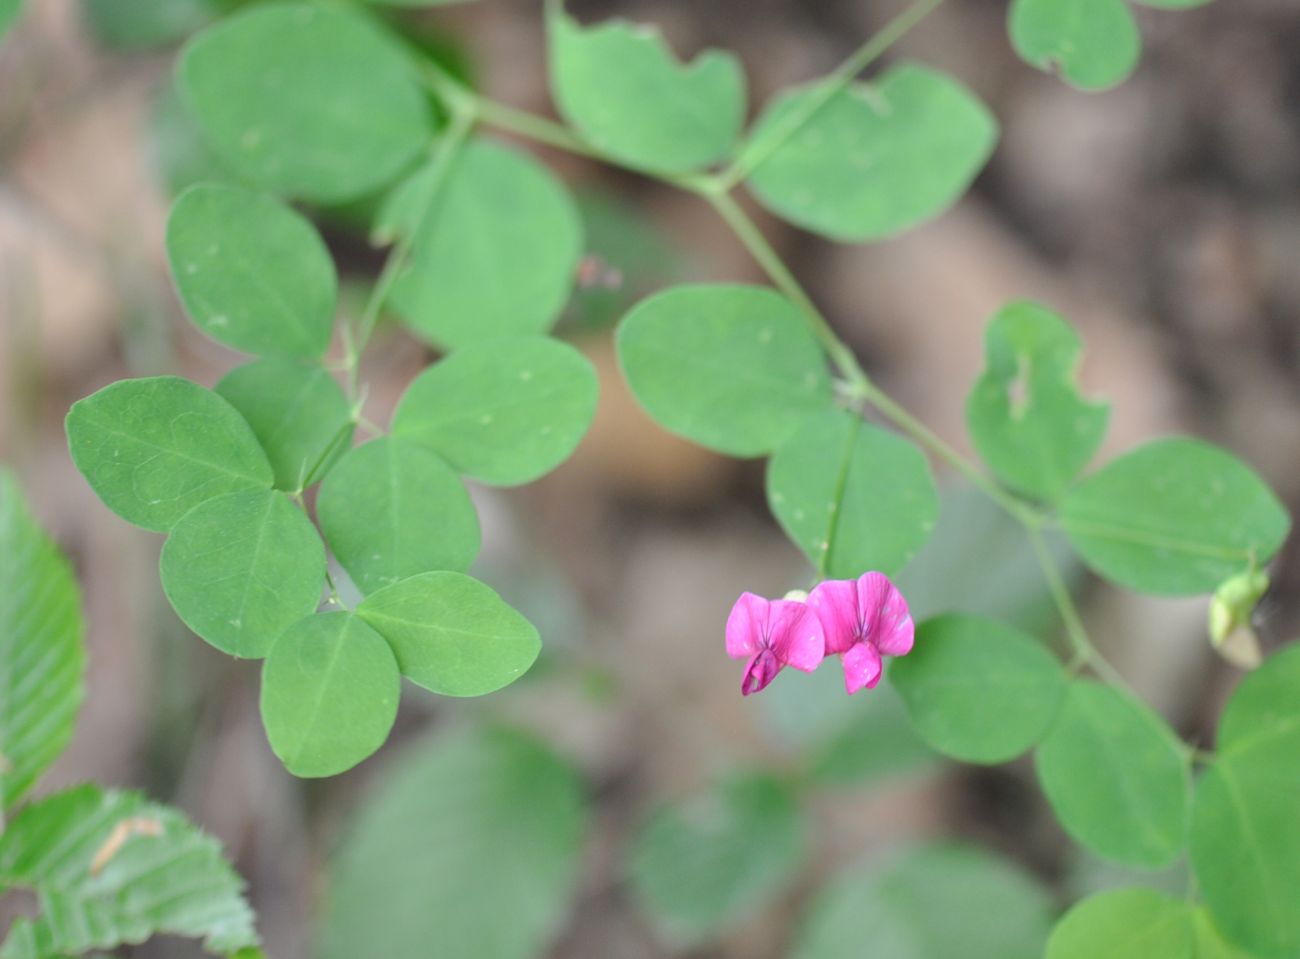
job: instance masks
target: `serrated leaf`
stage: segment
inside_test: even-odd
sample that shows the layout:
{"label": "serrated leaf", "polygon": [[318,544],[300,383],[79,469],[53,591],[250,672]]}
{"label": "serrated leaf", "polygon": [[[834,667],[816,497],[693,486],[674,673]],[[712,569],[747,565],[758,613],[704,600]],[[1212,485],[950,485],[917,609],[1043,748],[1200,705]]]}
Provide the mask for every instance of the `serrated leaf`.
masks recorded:
{"label": "serrated leaf", "polygon": [[1109,463],[1068,492],[1060,506],[1060,521],[1076,550],[1090,567],[1105,577],[1134,590],[1161,595],[1188,595],[1211,592],[1222,582],[1253,563],[1266,563],[1286,536],[1291,523],[1287,511],[1257,474],[1235,456],[1210,444],[1191,439],[1171,438],[1150,442]]}
{"label": "serrated leaf", "polygon": [[229,402],[248,422],[274,470],[276,488],[294,492],[323,477],[349,447],[353,431],[352,414],[346,397],[335,379],[318,365],[273,357],[234,368],[216,384],[213,390]]}
{"label": "serrated leaf", "polygon": [[764,773],[732,776],[698,795],[661,807],[646,821],[633,840],[629,863],[630,877],[636,898],[670,942],[694,943],[717,935],[771,898],[793,879],[808,850],[807,826],[796,797],[785,784]]}
{"label": "serrated leaf", "polygon": [[476,510],[456,472],[436,454],[408,440],[384,436],[347,452],[321,484],[316,513],[329,548],[362,592],[371,593],[413,575],[434,570],[467,570],[479,552],[481,537]]}
{"label": "serrated leaf", "polygon": [[551,85],[559,112],[596,150],[637,168],[664,173],[684,173],[726,158],[740,132],[745,112],[745,79],[740,62],[732,53],[710,50],[686,65],[676,59],[657,29],[615,20],[586,29],[566,13],[558,1],[547,5]]}
{"label": "serrated leaf", "polygon": [[83,676],[85,668],[84,633],[78,589],[68,562],[30,514],[14,475],[0,467],[0,605],[0,813],[14,806],[65,748],[72,736],[76,714],[83,697]]}
{"label": "serrated leaf", "polygon": [[1034,303],[1020,302],[1004,308],[990,322],[985,336],[986,369],[969,394],[966,406],[967,422],[978,453],[1003,482],[1025,494],[1049,501],[1057,498],[1094,456],[1104,437],[1109,418],[1109,404],[1085,400],[1076,388],[1075,373],[1082,344],[1076,332],[1060,316]]}
{"label": "serrated leaf", "polygon": [[128,521],[148,529],[165,532],[193,507],[216,496],[244,489],[269,489],[273,481],[272,469],[248,424],[230,404],[214,393],[183,378],[168,376],[118,381],[73,404],[65,421],[72,459],[93,490],[110,509]]}
{"label": "serrated leaf", "polygon": [[51,955],[138,943],[157,933],[202,938],[207,949],[226,954],[257,943],[252,914],[243,897],[243,882],[223,859],[218,843],[198,830],[176,810],[147,802],[143,796],[85,786],[50,796],[25,808],[0,835],[0,875],[7,884],[36,891],[42,914],[15,922],[0,952],[0,959],[44,959]]}
{"label": "serrated leaf", "polygon": [[282,493],[264,489],[227,494],[199,504],[176,523],[163,547],[160,559],[161,582],[169,601],[186,625],[213,646],[236,657],[262,658],[286,627],[314,611],[321,601],[326,565],[325,549],[311,521]]}
{"label": "serrated leaf", "polygon": [[791,118],[825,95],[817,85],[783,94],[762,114],[745,152],[764,157],[751,174],[748,185],[765,207],[796,225],[844,242],[877,240],[903,231],[941,214],[965,193],[992,153],[999,132],[991,112],[973,94],[950,76],[913,64],[893,66],[870,84],[854,84],[834,94],[791,134]]}
{"label": "serrated leaf", "polygon": [[761,287],[692,285],[673,288],[641,303],[622,320],[616,340],[620,365],[637,400],[657,422],[669,430],[708,447],[737,456],[758,456],[769,452],[786,440],[809,414],[831,406],[831,386],[822,352],[799,311],[785,296]]}
{"label": "serrated leaf", "polygon": [[308,3],[272,3],[241,12],[199,34],[186,47],[177,66],[183,94],[211,144],[234,169],[252,181],[280,193],[324,203],[345,201],[378,189],[396,178],[432,139],[432,117],[414,70],[401,47],[365,13],[340,5]]}
{"label": "serrated leaf", "polygon": [[522,615],[504,602],[492,589],[470,577],[456,572],[433,572],[411,577],[370,595],[355,612],[390,643],[403,675],[428,690],[448,696],[469,697],[491,693],[515,681],[529,669],[542,649],[538,632]]}
{"label": "serrated leaf", "polygon": [[1130,887],[1097,894],[1074,906],[1057,924],[1048,943],[1045,959],[1095,959],[1104,955],[1108,959],[1194,959],[1192,916],[1187,903],[1145,887]]}
{"label": "serrated leaf", "polygon": [[321,959],[356,959],[361,956],[410,957],[428,955],[432,943],[440,955],[499,959],[530,959],[543,953],[566,915],[576,886],[587,819],[583,789],[575,770],[543,745],[521,734],[502,730],[471,730],[422,742],[402,755],[359,811],[332,862],[317,952]]}
{"label": "serrated leaf", "polygon": [[1104,858],[1130,866],[1158,868],[1173,862],[1185,849],[1190,798],[1190,774],[1183,746],[1164,720],[1139,701],[1116,688],[1084,679],[1071,682],[1061,709],[1036,754],[1038,780],[1064,829],[1077,841]]}
{"label": "serrated leaf", "polygon": [[904,700],[915,728],[928,744],[944,754],[963,761],[990,764],[1010,761],[1042,740],[1060,707],[1066,691],[1066,676],[1061,663],[1032,638],[1002,624],[976,616],[950,614],[925,621],[918,626],[914,649],[906,656],[890,661],[889,678]]}
{"label": "serrated leaf", "polygon": [[892,575],[904,566],[928,538],[938,514],[938,494],[925,457],[911,442],[867,423],[848,411],[828,410],[803,422],[787,442],[778,448],[768,464],[766,480],[768,504],[782,527],[820,572],[831,578],[855,578],[869,569]]}
{"label": "serrated leaf", "polygon": [[[526,154],[490,141],[474,140],[459,151],[440,186],[415,242],[407,267],[394,284],[390,301],[412,331],[438,346],[452,349],[495,338],[544,333],[553,325],[571,292],[582,245],[581,222],[567,190],[546,168]],[[437,172],[431,165],[407,182],[394,204],[399,211],[429,187],[425,180]],[[400,233],[410,229],[410,225],[398,223]]]}
{"label": "serrated leaf", "polygon": [[1057,73],[1074,86],[1087,90],[1102,90],[1120,83],[1132,74],[1140,60],[1142,43],[1136,20],[1123,0],[1013,0],[1009,13],[1009,31],[1013,46],[1025,62],[1046,72]]}
{"label": "serrated leaf", "polygon": [[201,184],[186,191],[174,202],[167,225],[166,244],[172,277],[187,313],[199,329],[219,342],[251,354],[315,358],[323,355],[330,343],[338,286],[333,260],[311,222],[270,196],[227,185]]}
{"label": "serrated leaf", "polygon": [[289,627],[273,645],[263,666],[260,707],[270,746],[292,774],[302,777],[331,777],[352,768],[384,744],[395,720],[400,694],[400,671],[386,640],[362,621],[350,613],[334,612],[308,616]]}
{"label": "serrated leaf", "polygon": [[393,416],[393,436],[416,442],[442,455],[457,471],[489,484],[508,486],[529,482],[551,471],[571,455],[593,420],[599,388],[592,363],[571,346],[545,337],[524,337],[460,348],[424,371],[408,386]]}

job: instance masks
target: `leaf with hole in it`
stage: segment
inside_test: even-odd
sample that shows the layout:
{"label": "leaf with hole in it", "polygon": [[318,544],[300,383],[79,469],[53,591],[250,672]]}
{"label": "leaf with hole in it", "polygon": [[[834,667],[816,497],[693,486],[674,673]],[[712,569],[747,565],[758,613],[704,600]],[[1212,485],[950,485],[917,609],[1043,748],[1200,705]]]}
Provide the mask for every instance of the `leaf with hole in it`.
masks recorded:
{"label": "leaf with hole in it", "polygon": [[272,469],[248,424],[230,404],[214,393],[184,379],[170,376],[118,381],[73,404],[65,424],[72,459],[93,490],[110,509],[128,521],[148,529],[165,532],[195,505],[226,493],[244,489],[269,489],[273,481]]}
{"label": "leaf with hole in it", "polygon": [[757,198],[771,211],[797,225],[840,241],[870,241],[896,234],[941,214],[965,193],[992,153],[998,134],[997,122],[982,102],[950,76],[913,64],[894,65],[870,84],[855,84],[830,96],[804,123],[792,126],[795,118],[825,97],[824,88],[816,85],[784,94],[761,116],[744,154],[760,159],[747,182]]}
{"label": "leaf with hole in it", "polygon": [[322,203],[342,202],[379,189],[397,177],[432,139],[432,117],[414,68],[401,46],[366,13],[340,5],[292,2],[257,6],[226,19],[195,37],[183,50],[178,66],[182,93],[211,145],[240,175],[277,192]]}
{"label": "leaf with hole in it", "polygon": [[979,455],[1005,483],[1025,494],[1049,501],[1057,498],[1093,457],[1105,434],[1109,418],[1109,405],[1083,399],[1074,378],[1082,343],[1073,328],[1056,314],[1036,304],[1021,302],[1005,307],[991,320],[985,336],[986,369],[969,394],[966,406],[967,423]]}
{"label": "leaf with hole in it", "polygon": [[0,467],[0,605],[0,814],[16,804],[64,749],[72,737],[75,717],[83,697],[83,674],[85,669],[84,628],[76,583],[68,562],[30,514],[14,475]]}
{"label": "leaf with hole in it", "polygon": [[734,775],[701,794],[659,808],[643,825],[633,841],[629,865],[631,883],[637,899],[667,939],[676,943],[694,943],[717,935],[776,895],[796,874],[808,848],[807,824],[790,788],[767,774]]}
{"label": "leaf with hole in it", "polygon": [[456,472],[436,454],[406,439],[380,437],[350,451],[322,482],[317,502],[317,515],[330,549],[361,591],[368,594],[418,573],[436,570],[467,570],[478,553],[481,537],[476,510]]}
{"label": "leaf with hole in it", "polygon": [[243,883],[223,858],[218,844],[173,809],[151,803],[138,793],[106,792],[94,786],[83,786],[49,796],[25,808],[0,835],[0,875],[7,886],[31,889],[38,895],[40,915],[15,921],[0,949],[0,959],[38,959],[138,943],[158,933],[202,939],[207,950],[227,955],[257,942],[252,913],[243,896]]}
{"label": "leaf with hole in it", "polygon": [[[544,333],[552,327],[571,292],[582,247],[582,225],[567,190],[546,168],[526,154],[492,141],[474,140],[461,149],[448,168],[414,242],[409,262],[394,284],[390,302],[414,333],[438,346],[452,349],[497,338]],[[393,203],[396,210],[408,207],[431,186],[427,180],[438,172],[432,164],[417,173],[401,187]],[[410,231],[411,225],[398,219],[385,225],[400,234]]]}
{"label": "leaf with hole in it", "polygon": [[630,312],[619,326],[616,341],[620,365],[636,399],[660,425],[700,444],[735,456],[758,456],[770,452],[786,440],[809,414],[831,407],[831,385],[822,353],[797,308],[785,297],[765,287],[695,285],[674,288],[645,300]]}
{"label": "leaf with hole in it", "polygon": [[1013,46],[1025,62],[1046,72],[1059,74],[1071,84],[1085,90],[1102,90],[1120,83],[1131,75],[1140,60],[1142,43],[1135,18],[1123,0],[1013,0],[1009,13],[1009,31]]}
{"label": "leaf with hole in it", "polygon": [[853,578],[870,569],[891,575],[903,567],[928,538],[938,513],[938,494],[925,457],[911,442],[867,423],[848,411],[828,410],[805,421],[769,460],[766,480],[768,504],[782,527],[820,572],[830,578]]}
{"label": "leaf with hole in it", "polygon": [[263,665],[260,709],[270,746],[291,773],[301,777],[331,777],[352,768],[384,744],[395,720],[400,692],[400,671],[385,639],[351,613],[334,612],[308,616],[289,627],[273,645]]}
{"label": "leaf with hole in it", "polygon": [[235,407],[251,427],[274,470],[276,488],[293,492],[322,478],[349,447],[353,429],[352,414],[345,394],[331,375],[318,365],[277,358],[260,360],[233,369],[216,384],[213,390]]}
{"label": "leaf with hole in it", "polygon": [[687,66],[676,59],[657,29],[616,20],[586,29],[564,11],[560,2],[550,2],[547,19],[552,90],[561,115],[598,151],[631,166],[660,173],[686,173],[727,157],[744,121],[746,95],[743,69],[734,54],[708,50]]}
{"label": "leaf with hole in it", "polygon": [[912,652],[891,662],[888,677],[905,702],[915,728],[930,747],[962,761],[993,764],[1009,761],[1041,741],[1056,715],[1066,691],[1066,676],[1061,664],[1034,639],[998,622],[974,616],[950,613],[919,624]]}
{"label": "leaf with hole in it", "polygon": [[196,634],[224,652],[243,658],[263,658],[284,628],[317,609],[322,593],[326,564],[325,549],[312,523],[283,493],[265,490],[236,492],[204,502],[188,513],[174,526],[161,552],[160,569],[163,588],[176,613]]}
{"label": "leaf with hole in it", "polygon": [[393,436],[425,445],[446,459],[458,471],[486,483],[508,486],[529,482],[551,471],[571,455],[590,425],[596,409],[598,388],[594,366],[572,346],[550,338],[529,336],[459,348],[423,372],[406,388],[392,419]]}
{"label": "leaf with hole in it", "polygon": [[1257,474],[1232,454],[1200,440],[1169,438],[1148,443],[1113,461],[1069,491],[1060,503],[1060,521],[1074,547],[1092,569],[1109,579],[1134,590],[1161,595],[1188,595],[1211,592],[1222,582],[1253,563],[1266,563],[1284,540],[1291,524],[1287,511]]}
{"label": "leaf with hole in it", "polygon": [[1193,917],[1188,904],[1151,889],[1140,887],[1129,887],[1097,894],[1075,905],[1057,924],[1048,943],[1045,959],[1148,959],[1158,956],[1162,959],[1197,959],[1193,952]]}
{"label": "leaf with hole in it", "polygon": [[249,354],[312,357],[321,357],[329,347],[337,294],[337,281],[333,260],[311,222],[271,197],[232,186],[203,183],[186,191],[174,202],[167,225],[166,244],[173,281],[188,315],[204,333],[224,344]]}
{"label": "leaf with hole in it", "polygon": [[1103,858],[1135,867],[1158,868],[1173,862],[1185,849],[1191,785],[1185,748],[1163,719],[1138,700],[1116,688],[1081,679],[1071,682],[1058,716],[1038,748],[1035,759],[1039,782],[1064,829],[1077,841]]}
{"label": "leaf with hole in it", "polygon": [[491,693],[515,681],[529,669],[542,649],[536,628],[487,586],[470,577],[456,572],[433,572],[410,577],[371,595],[357,607],[357,614],[390,643],[403,675],[428,690],[448,696],[471,697]]}

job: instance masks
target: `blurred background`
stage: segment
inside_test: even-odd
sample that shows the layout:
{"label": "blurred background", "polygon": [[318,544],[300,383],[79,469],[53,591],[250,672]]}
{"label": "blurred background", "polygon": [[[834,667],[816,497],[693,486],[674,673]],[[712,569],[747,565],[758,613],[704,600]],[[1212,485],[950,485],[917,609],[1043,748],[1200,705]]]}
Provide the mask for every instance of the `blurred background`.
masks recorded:
{"label": "blurred background", "polygon": [[[576,457],[546,480],[519,491],[475,489],[486,541],[478,572],[541,626],[547,652],[528,679],[482,703],[407,694],[393,739],[380,755],[340,778],[314,783],[292,779],[267,748],[257,712],[258,666],[229,659],[189,634],[168,608],[155,571],[161,538],[126,525],[99,503],[69,462],[61,422],[70,403],[118,378],[176,372],[211,386],[235,358],[184,323],[164,266],[163,222],[173,192],[213,172],[169,86],[175,48],[213,16],[219,0],[29,0],[22,20],[0,47],[0,459],[16,468],[40,517],[72,557],[85,592],[91,668],[78,737],[45,788],[91,778],[174,802],[222,840],[246,877],[272,959],[306,959],[334,844],[409,742],[486,717],[528,728],[579,769],[590,806],[573,900],[555,920],[549,955],[558,959],[782,957],[818,883],[847,864],[874,861],[907,842],[958,836],[1011,857],[1063,902],[1117,878],[1073,849],[1043,806],[1028,761],[985,771],[942,764],[911,737],[887,688],[845,701],[835,676],[784,675],[763,695],[741,700],[738,667],[722,655],[722,623],[740,590],[774,595],[808,584],[808,568],[765,510],[761,462],[731,462],[666,435],[639,412],[617,377],[608,332],[626,307],[649,292],[681,279],[763,280],[711,211],[691,197],[580,159],[541,151],[580,199],[596,281],[577,291],[559,329],[592,357],[602,376],[601,412]],[[1007,300],[1037,298],[1072,319],[1087,343],[1081,382],[1114,403],[1106,457],[1162,432],[1192,432],[1231,448],[1253,464],[1295,512],[1300,496],[1300,7],[1292,0],[1234,0],[1179,14],[1137,8],[1147,46],[1139,73],[1116,91],[1086,96],[1019,62],[1005,37],[1006,0],[951,0],[891,52],[956,74],[991,105],[1004,127],[999,151],[969,197],[940,220],[883,244],[840,247],[755,215],[877,381],[964,451],[964,395],[982,367],[983,323]],[[656,805],[696,794],[721,774],[748,767],[801,775],[810,783],[808,855],[776,901],[704,939],[663,930],[628,883],[628,848]],[[618,15],[659,24],[681,54],[718,44],[739,52],[749,70],[752,103],[829,70],[903,5],[895,0],[570,0],[582,20]],[[1204,623],[1208,599],[1162,601],[1112,589],[1073,571],[1091,634],[1136,687],[1193,742],[1206,742],[1235,673],[1210,650]],[[1003,615],[1046,636],[1058,629],[1028,545],[989,506],[938,471],[948,494],[936,537],[902,578],[917,615],[952,608]],[[548,113],[539,0],[483,0],[399,20],[493,97]],[[370,420],[385,423],[398,394],[432,355],[397,327],[385,327],[365,361]],[[381,261],[355,211],[330,210],[319,217],[353,297],[363,296]],[[1266,647],[1290,640],[1300,618],[1300,548],[1283,551],[1257,625]],[[164,940],[122,955],[192,957],[198,947]]]}

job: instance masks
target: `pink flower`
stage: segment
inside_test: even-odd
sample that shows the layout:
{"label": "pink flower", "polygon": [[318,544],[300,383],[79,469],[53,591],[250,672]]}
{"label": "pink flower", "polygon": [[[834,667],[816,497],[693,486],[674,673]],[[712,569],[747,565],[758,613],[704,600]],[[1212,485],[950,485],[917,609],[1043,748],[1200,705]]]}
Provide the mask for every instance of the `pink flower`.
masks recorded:
{"label": "pink flower", "polygon": [[814,588],[808,600],[821,622],[825,639],[825,655],[841,654],[847,692],[851,694],[862,688],[874,688],[882,674],[882,655],[901,656],[909,653],[913,644],[914,625],[904,598],[888,577],[878,572],[867,572],[857,580],[824,581]]}
{"label": "pink flower", "polygon": [[745,591],[735,603],[726,623],[726,652],[732,658],[748,658],[741,685],[742,695],[749,695],[765,688],[785,665],[807,672],[814,671],[823,659],[824,640],[821,622],[810,606],[802,602],[787,600],[769,600]]}

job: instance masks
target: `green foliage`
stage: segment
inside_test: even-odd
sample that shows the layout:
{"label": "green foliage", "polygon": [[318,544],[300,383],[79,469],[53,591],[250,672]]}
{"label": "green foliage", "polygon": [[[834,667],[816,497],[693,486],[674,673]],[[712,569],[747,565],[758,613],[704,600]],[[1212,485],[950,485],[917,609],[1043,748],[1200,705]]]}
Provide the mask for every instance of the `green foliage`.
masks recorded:
{"label": "green foliage", "polygon": [[1079,903],[1066,914],[1053,931],[1047,948],[1046,959],[1152,959],[1201,959],[1194,951],[1192,916],[1187,904],[1157,891],[1141,887],[1130,887],[1097,894]]}
{"label": "green foliage", "polygon": [[19,17],[22,10],[22,0],[0,0],[0,41],[2,41],[9,30]]}
{"label": "green foliage", "polygon": [[82,16],[96,40],[107,46],[124,50],[142,50],[169,45],[182,39],[220,15],[221,0],[80,0]]}
{"label": "green foliage", "polygon": [[467,730],[423,742],[403,753],[361,808],[332,862],[316,952],[320,959],[356,959],[361,956],[412,957],[436,954],[494,959],[530,959],[543,953],[565,916],[576,884],[587,819],[583,787],[573,767],[535,740],[512,730]]}
{"label": "green foliage", "polygon": [[1140,701],[1114,687],[1078,679],[1069,685],[1061,710],[1036,753],[1036,767],[1040,783],[1058,819],[1072,837],[1098,855],[1122,864],[1150,868],[1166,866],[1181,854],[1186,844],[1190,795],[1189,759],[1183,745],[1164,721]]}
{"label": "green foliage", "polygon": [[1005,307],[992,319],[986,332],[986,370],[970,392],[966,407],[967,424],[980,456],[1006,484],[1030,496],[1054,501],[1094,456],[1105,434],[1109,418],[1109,404],[1089,401],[1080,396],[1074,378],[1082,343],[1073,329],[1061,317],[1036,304],[1021,302]]}
{"label": "green foliage", "polygon": [[310,222],[271,197],[224,185],[204,184],[189,189],[174,202],[167,226],[166,244],[172,274],[182,302],[194,323],[213,339],[250,354],[321,357],[329,346],[337,294],[337,277],[328,250]]}
{"label": "green foliage", "polygon": [[748,185],[767,208],[793,223],[829,237],[848,242],[875,240],[893,235],[935,217],[957,201],[986,163],[998,138],[997,123],[986,107],[960,83],[943,74],[915,64],[895,65],[870,84],[856,84],[835,93],[788,137],[792,123],[826,95],[819,84],[781,96],[762,114],[746,153],[763,158],[751,175]]}
{"label": "green foliage", "polygon": [[807,825],[791,788],[769,774],[734,775],[704,792],[656,810],[638,832],[629,855],[630,877],[638,900],[668,940],[687,944],[709,938],[751,913],[780,890],[799,867],[807,852]]}
{"label": "green foliage", "polygon": [[950,614],[920,623],[912,652],[890,663],[889,678],[901,695],[918,732],[930,746],[953,758],[976,763],[999,763],[1013,759],[1041,741],[1060,708],[1066,689],[1066,676],[1059,662],[1031,637],[994,621],[968,615]]}
{"label": "green foliage", "polygon": [[938,495],[925,457],[911,442],[867,423],[851,412],[828,409],[803,422],[770,460],[766,480],[768,504],[783,528],[821,573],[832,578],[853,578],[868,569],[894,573],[910,560],[932,531],[938,511]]}
{"label": "green foliage", "polygon": [[596,409],[598,386],[593,366],[579,351],[557,340],[530,336],[460,348],[424,371],[409,385],[395,412],[392,424],[393,435],[426,446],[443,457],[458,471],[483,482],[505,486],[527,483],[549,472],[569,457],[590,425]]}
{"label": "green foliage", "polygon": [[546,0],[551,85],[559,111],[588,143],[604,154],[635,168],[664,173],[685,173],[726,158],[733,146],[745,117],[745,76],[737,57],[727,52],[707,51],[687,66],[676,60],[657,29],[616,20],[585,29],[563,10],[561,0]]}
{"label": "green foliage", "polygon": [[1250,468],[1232,455],[1205,442],[1183,438],[1170,438],[1147,443],[1091,474],[1065,496],[1060,509],[1061,522],[1072,543],[1089,566],[1107,578],[1138,591],[1163,595],[1186,595],[1212,592],[1221,582],[1251,564],[1269,560],[1291,527],[1288,514],[1275,495]]}
{"label": "green foliage", "polygon": [[1132,73],[1140,60],[1141,40],[1136,20],[1123,0],[1011,0],[1009,25],[1011,40],[1017,52],[1026,62],[1047,72],[1059,72],[1069,83],[1086,90],[1102,90],[1120,83]]}

